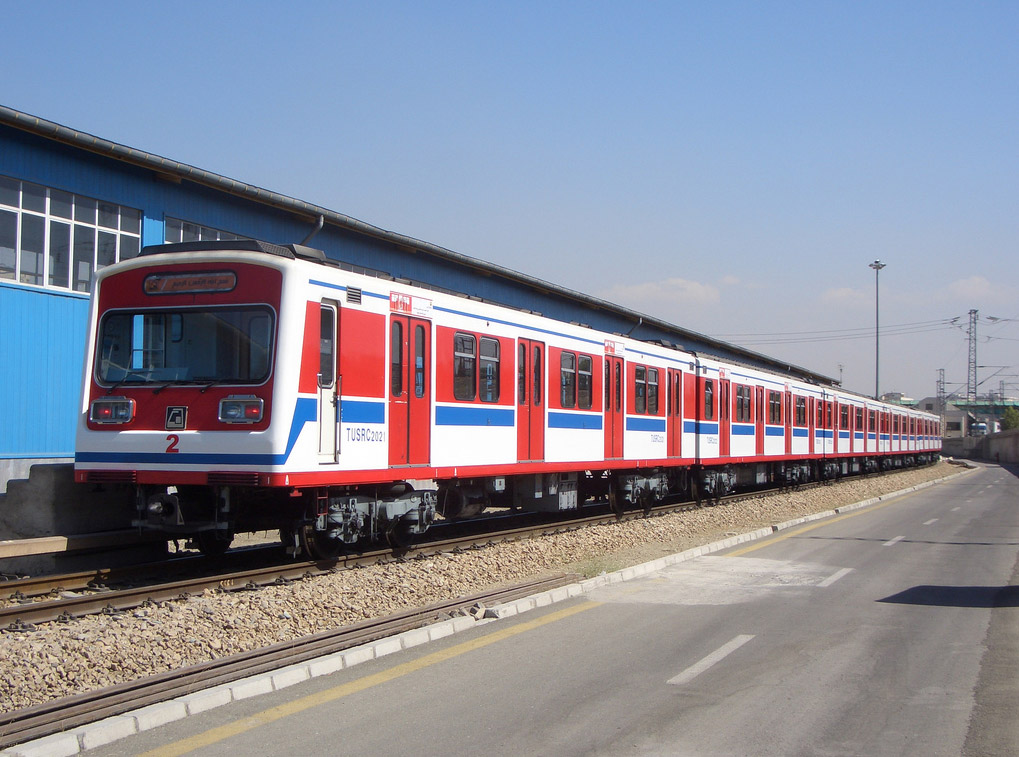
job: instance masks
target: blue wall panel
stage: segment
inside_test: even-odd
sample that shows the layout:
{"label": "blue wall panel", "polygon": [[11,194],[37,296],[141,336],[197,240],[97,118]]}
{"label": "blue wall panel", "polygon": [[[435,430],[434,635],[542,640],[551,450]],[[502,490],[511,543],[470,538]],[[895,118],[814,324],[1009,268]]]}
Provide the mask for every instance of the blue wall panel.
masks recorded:
{"label": "blue wall panel", "polygon": [[85,348],[88,300],[81,295],[54,292],[0,283],[0,457],[73,457],[75,428]]}

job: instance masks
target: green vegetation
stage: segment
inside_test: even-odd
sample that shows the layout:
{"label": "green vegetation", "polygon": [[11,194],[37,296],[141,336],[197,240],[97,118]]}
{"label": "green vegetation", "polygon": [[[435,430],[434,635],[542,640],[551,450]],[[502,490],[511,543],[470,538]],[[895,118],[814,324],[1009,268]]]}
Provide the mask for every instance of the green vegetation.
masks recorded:
{"label": "green vegetation", "polygon": [[1014,406],[1010,406],[1004,411],[1001,422],[1001,427],[1003,431],[1019,429],[1019,410]]}

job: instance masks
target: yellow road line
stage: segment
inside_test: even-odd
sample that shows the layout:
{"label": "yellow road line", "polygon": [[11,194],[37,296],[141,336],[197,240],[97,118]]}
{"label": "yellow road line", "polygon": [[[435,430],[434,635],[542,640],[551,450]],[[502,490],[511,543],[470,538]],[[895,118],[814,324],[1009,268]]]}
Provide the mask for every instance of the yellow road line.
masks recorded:
{"label": "yellow road line", "polygon": [[427,655],[418,659],[397,665],[391,668],[269,709],[168,745],[144,753],[143,757],[175,757],[224,740],[258,727],[393,680],[456,657],[599,606],[598,602],[586,601],[577,605],[557,611],[533,620],[510,626],[478,638]]}
{"label": "yellow road line", "polygon": [[918,494],[921,489],[848,513],[841,514],[834,517],[820,520],[796,529],[781,532],[776,535],[754,543],[740,549],[725,553],[725,557],[739,556],[774,544],[780,541],[797,536],[806,532],[866,513],[870,513],[899,502],[908,497]]}

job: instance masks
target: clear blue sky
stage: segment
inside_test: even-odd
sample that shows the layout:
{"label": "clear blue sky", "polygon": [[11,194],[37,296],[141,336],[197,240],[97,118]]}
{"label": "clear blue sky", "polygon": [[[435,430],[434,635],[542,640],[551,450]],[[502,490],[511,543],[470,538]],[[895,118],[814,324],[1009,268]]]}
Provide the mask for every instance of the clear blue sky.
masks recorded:
{"label": "clear blue sky", "polygon": [[[370,223],[568,286],[838,377],[841,363],[846,387],[869,394],[874,390],[874,272],[866,266],[877,257],[888,264],[881,275],[881,388],[920,397],[934,394],[937,368],[945,368],[950,390],[966,382],[967,337],[944,322],[980,310],[979,364],[1011,366],[1000,373],[1019,374],[1019,321],[989,322],[983,316],[1019,320],[1019,4],[1011,2],[378,2],[356,3],[292,2],[6,3],[2,103],[59,123],[331,208]],[[1000,375],[980,387],[998,389]]]}

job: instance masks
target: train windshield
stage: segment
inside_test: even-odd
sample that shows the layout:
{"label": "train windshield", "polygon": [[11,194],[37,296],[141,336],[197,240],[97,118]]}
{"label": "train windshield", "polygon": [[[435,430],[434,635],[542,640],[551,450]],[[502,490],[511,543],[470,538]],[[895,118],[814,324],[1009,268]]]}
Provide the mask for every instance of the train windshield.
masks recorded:
{"label": "train windshield", "polygon": [[102,317],[97,343],[97,380],[105,384],[195,383],[259,384],[267,379],[270,371],[274,328],[273,311],[266,306],[242,306],[229,308],[113,311]]}

